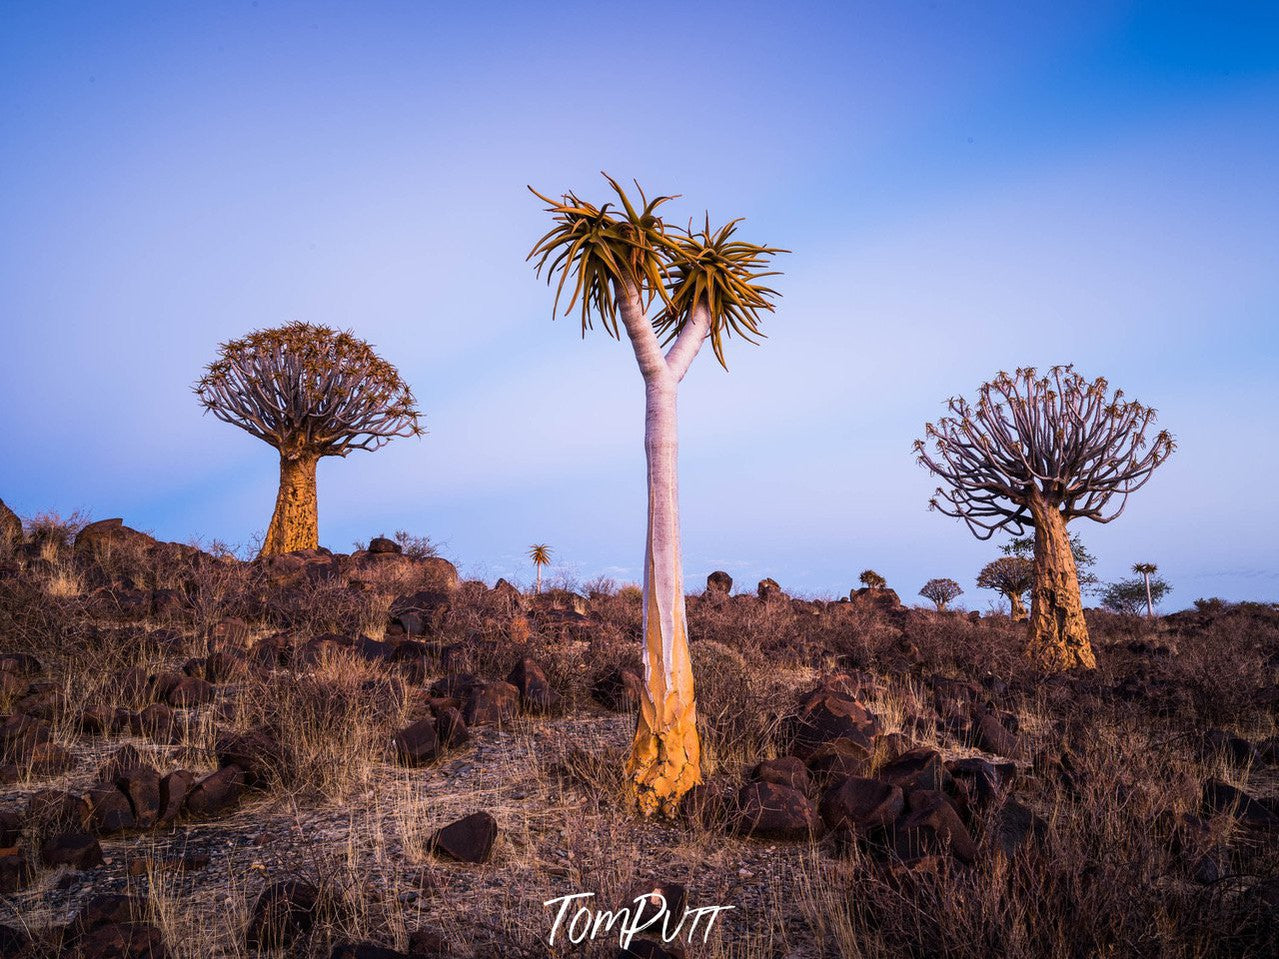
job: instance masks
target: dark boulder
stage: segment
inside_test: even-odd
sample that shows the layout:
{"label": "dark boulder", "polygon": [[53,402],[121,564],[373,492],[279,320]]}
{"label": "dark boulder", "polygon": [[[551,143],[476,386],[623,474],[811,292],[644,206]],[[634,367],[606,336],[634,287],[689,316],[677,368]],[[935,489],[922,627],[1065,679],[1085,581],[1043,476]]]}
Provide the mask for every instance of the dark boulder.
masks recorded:
{"label": "dark boulder", "polygon": [[814,787],[812,776],[804,762],[797,757],[787,756],[760,762],[751,771],[750,778],[757,781],[774,783],[797,789],[807,795],[811,795]]}
{"label": "dark boulder", "polygon": [[103,863],[102,850],[96,837],[86,831],[71,831],[52,836],[43,843],[40,853],[42,862],[49,867],[64,865],[80,870],[92,868]]}
{"label": "dark boulder", "polygon": [[199,781],[191,790],[186,799],[186,808],[192,815],[201,816],[211,815],[228,809],[237,804],[244,790],[246,779],[244,771],[238,765],[227,765]]}
{"label": "dark boulder", "polygon": [[908,793],[912,790],[919,789],[937,791],[948,791],[953,788],[953,782],[942,761],[940,753],[927,747],[916,747],[879,769],[876,777],[883,781],[898,786]]}
{"label": "dark boulder", "polygon": [[533,659],[525,658],[518,663],[507,678],[507,682],[519,689],[521,703],[527,712],[536,713],[549,713],[559,705],[560,696],[551,686],[543,670]]}
{"label": "dark boulder", "polygon": [[617,712],[626,712],[638,709],[643,693],[643,681],[639,674],[632,669],[616,668],[606,673],[593,683],[591,689],[592,698],[608,709]]}
{"label": "dark boulder", "polygon": [[320,905],[320,895],[318,889],[310,883],[302,880],[285,880],[272,883],[265,888],[256,901],[245,932],[246,945],[251,949],[277,949],[289,946],[301,935],[309,931],[315,923]]}
{"label": "dark boulder", "polygon": [[819,808],[823,821],[831,830],[851,830],[863,833],[892,826],[905,809],[904,794],[899,787],[873,779],[850,776],[824,791]]}
{"label": "dark boulder", "polygon": [[159,823],[168,824],[174,822],[182,813],[187,797],[193,788],[197,780],[196,774],[190,770],[180,769],[171,772],[161,779],[159,792],[160,808],[158,819]]}
{"label": "dark boulder", "polygon": [[797,789],[769,782],[755,782],[744,785],[739,791],[737,801],[737,829],[744,834],[758,839],[788,840],[805,839],[820,833],[822,824],[816,808],[810,799]]}
{"label": "dark boulder", "polygon": [[733,582],[731,575],[723,571],[714,571],[707,576],[705,593],[706,597],[725,597],[731,593]]}
{"label": "dark boulder", "polygon": [[136,823],[129,798],[113,783],[99,783],[90,788],[87,798],[91,809],[91,828],[100,835],[106,836],[113,835],[134,827]]}
{"label": "dark boulder", "polygon": [[916,789],[907,795],[907,811],[896,823],[893,829],[896,853],[904,860],[915,860],[947,851],[961,862],[972,865],[977,855],[977,847],[957,811],[943,793],[929,789]]}
{"label": "dark boulder", "polygon": [[469,727],[484,725],[499,725],[514,719],[518,713],[519,703],[519,689],[507,682],[490,682],[471,687],[466,693],[463,711],[464,719]]}
{"label": "dark boulder", "polygon": [[440,753],[439,738],[435,721],[431,719],[421,719],[400,730],[393,736],[393,744],[399,763],[410,766],[424,765],[436,759]]}
{"label": "dark boulder", "polygon": [[427,842],[427,850],[455,861],[478,864],[488,862],[498,833],[497,823],[493,816],[486,812],[477,812],[456,821],[437,831]]}

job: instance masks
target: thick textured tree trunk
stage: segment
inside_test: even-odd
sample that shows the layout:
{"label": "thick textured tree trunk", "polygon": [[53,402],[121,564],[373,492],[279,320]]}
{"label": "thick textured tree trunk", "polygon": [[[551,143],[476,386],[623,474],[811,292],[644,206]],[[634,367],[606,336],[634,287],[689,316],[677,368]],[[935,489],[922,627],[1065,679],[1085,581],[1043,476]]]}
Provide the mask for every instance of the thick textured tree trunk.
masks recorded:
{"label": "thick textured tree trunk", "polygon": [[1030,504],[1035,526],[1034,582],[1032,592],[1029,655],[1045,667],[1051,669],[1092,668],[1096,665],[1083,613],[1076,566],[1065,522],[1059,510],[1035,494]]}
{"label": "thick textured tree trunk", "polygon": [[1029,614],[1021,598],[1020,594],[1016,593],[1008,593],[1007,596],[1010,602],[1010,618],[1013,623],[1025,622],[1029,618]]}
{"label": "thick textured tree trunk", "polygon": [[316,475],[317,457],[308,454],[290,457],[282,453],[280,463],[280,483],[274,512],[261,552],[263,556],[303,549],[315,549],[318,545],[318,517]]}
{"label": "thick textured tree trunk", "polygon": [[676,382],[664,372],[646,376],[646,448],[648,489],[648,514],[644,585],[643,638],[644,689],[637,729],[625,770],[641,811],[647,815],[659,810],[673,816],[684,794],[700,781],[700,746],[697,731],[692,669],[688,643],[679,532],[677,458]]}

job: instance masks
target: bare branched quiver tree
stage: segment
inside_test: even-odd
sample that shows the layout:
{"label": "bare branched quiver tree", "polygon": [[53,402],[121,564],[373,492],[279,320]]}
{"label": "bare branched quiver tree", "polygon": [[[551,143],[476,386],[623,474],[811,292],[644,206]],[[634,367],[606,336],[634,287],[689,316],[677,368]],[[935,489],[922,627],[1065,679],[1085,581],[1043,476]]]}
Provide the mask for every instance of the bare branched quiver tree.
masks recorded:
{"label": "bare branched quiver tree", "polygon": [[928,581],[921,589],[919,595],[934,603],[938,611],[945,611],[949,603],[962,594],[963,590],[955,580],[947,578],[936,578]]}
{"label": "bare branched quiver tree", "polygon": [[1034,581],[1034,565],[1032,560],[1024,557],[1009,555],[990,562],[980,572],[976,581],[978,588],[996,590],[1010,601],[1010,618],[1014,623],[1027,621],[1029,616],[1022,599],[1026,592],[1031,589]]}
{"label": "bare branched quiver tree", "polygon": [[677,387],[706,341],[723,366],[725,340],[735,334],[752,343],[762,334],[758,325],[761,313],[772,310],[775,292],[759,282],[773,273],[764,269],[776,249],[734,239],[738,219],[712,231],[708,218],[701,230],[677,228],[664,222],[658,209],[672,197],[647,198],[641,189],[638,208],[615,181],[607,179],[619,203],[597,206],[568,193],[556,200],[533,191],[547,206],[555,225],[536,243],[529,256],[552,283],[558,274],[555,303],[571,287],[567,313],[579,308],[583,336],[597,319],[608,334],[619,340],[623,329],[633,348],[645,386],[648,510],[643,602],[643,656],[645,683],[636,733],[625,771],[641,812],[674,814],[683,795],[701,779],[694,690],[688,643],[679,530],[677,467]]}
{"label": "bare branched quiver tree", "polygon": [[321,456],[345,456],[353,450],[376,450],[395,437],[422,435],[413,394],[394,367],[379,357],[367,343],[351,334],[296,321],[278,328],[260,330],[221,345],[219,355],[193,388],[205,410],[277,448],[280,458],[280,483],[275,509],[260,553],[266,555],[318,547],[316,468]]}
{"label": "bare branched quiver tree", "polygon": [[1167,431],[1147,438],[1156,418],[1155,410],[1110,391],[1106,379],[1087,380],[1070,366],[1059,366],[1041,378],[1034,369],[1018,369],[1014,375],[1003,373],[979,388],[976,403],[954,397],[947,403],[951,415],[926,426],[926,438],[914,444],[919,462],[947,484],[937,489],[930,505],[945,515],[963,519],[978,538],[985,539],[1004,529],[1016,537],[1033,528],[1035,541],[1029,653],[1048,668],[1094,667],[1095,662],[1082,610],[1077,573],[1067,530],[1068,522],[1081,518],[1108,524],[1121,514],[1130,494],[1142,487],[1176,447]]}

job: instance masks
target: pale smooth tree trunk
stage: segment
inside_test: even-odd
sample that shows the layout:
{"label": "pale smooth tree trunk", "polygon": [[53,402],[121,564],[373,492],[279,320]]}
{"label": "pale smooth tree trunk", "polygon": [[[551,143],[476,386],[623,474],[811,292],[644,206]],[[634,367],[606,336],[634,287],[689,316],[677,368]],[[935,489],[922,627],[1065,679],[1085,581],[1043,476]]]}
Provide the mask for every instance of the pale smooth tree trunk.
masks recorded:
{"label": "pale smooth tree trunk", "polygon": [[542,579],[542,568],[540,563],[536,563],[536,576],[535,593],[540,595],[540,591]]}
{"label": "pale smooth tree trunk", "polygon": [[281,454],[279,490],[273,515],[261,551],[262,556],[318,547],[318,518],[316,472],[318,458],[311,454]]}
{"label": "pale smooth tree trunk", "polygon": [[677,386],[704,340],[709,323],[703,312],[694,313],[669,353],[664,357],[638,297],[632,290],[622,298],[622,315],[645,382],[645,439],[648,503],[644,572],[642,657],[644,672],[644,689],[634,738],[625,773],[641,813],[675,815],[684,794],[701,780],[700,743],[697,731],[695,693],[688,640],[679,527],[678,491]]}
{"label": "pale smooth tree trunk", "polygon": [[1029,655],[1046,668],[1063,670],[1077,667],[1094,668],[1096,664],[1083,613],[1076,566],[1064,519],[1060,511],[1036,492],[1031,496],[1030,505],[1035,527],[1034,583],[1032,590]]}
{"label": "pale smooth tree trunk", "polygon": [[1153,602],[1150,584],[1150,573],[1143,573],[1147,595],[1148,605],[1148,618],[1153,618]]}

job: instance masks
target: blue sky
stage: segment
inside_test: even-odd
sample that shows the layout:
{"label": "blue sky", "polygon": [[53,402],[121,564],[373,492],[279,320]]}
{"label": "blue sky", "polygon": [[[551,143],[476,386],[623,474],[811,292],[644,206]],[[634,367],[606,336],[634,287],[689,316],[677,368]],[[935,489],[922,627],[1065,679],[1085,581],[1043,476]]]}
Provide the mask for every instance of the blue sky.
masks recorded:
{"label": "blue sky", "polygon": [[295,318],[355,329],[401,370],[421,400],[429,435],[320,465],[320,539],[335,550],[395,528],[432,536],[469,576],[528,578],[526,544],[549,542],[564,574],[637,579],[643,547],[642,389],[629,348],[599,335],[582,342],[573,319],[551,322],[551,295],[523,260],[546,218],[524,185],[603,198],[602,169],[680,199],[676,216],[747,217],[742,236],[787,247],[779,307],[759,348],[733,342],[728,375],[702,355],[680,392],[683,532],[689,588],[718,567],[750,585],[765,575],[802,594],[842,593],[871,565],[909,598],[931,576],[959,579],[970,608],[989,604],[972,579],[997,549],[925,507],[933,482],[911,457],[911,444],[944,403],[1004,368],[1070,362],[1156,407],[1181,448],[1113,525],[1077,524],[1108,580],[1138,561],[1156,561],[1174,586],[1171,607],[1204,595],[1279,600],[1276,414],[1279,401],[1279,9],[1271,4],[709,4],[260,3],[5,4],[0,18],[0,303],[3,331],[0,420],[9,448],[0,465],[0,496],[23,515],[49,509],[115,516],[166,539],[247,542],[268,522],[277,474],[273,450],[200,412],[188,388],[223,339]]}

